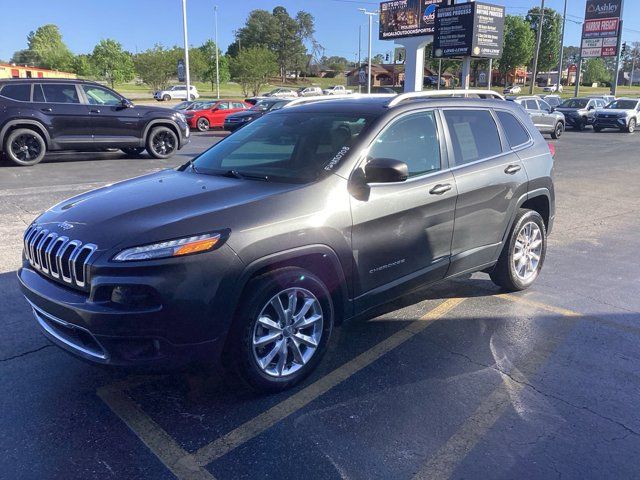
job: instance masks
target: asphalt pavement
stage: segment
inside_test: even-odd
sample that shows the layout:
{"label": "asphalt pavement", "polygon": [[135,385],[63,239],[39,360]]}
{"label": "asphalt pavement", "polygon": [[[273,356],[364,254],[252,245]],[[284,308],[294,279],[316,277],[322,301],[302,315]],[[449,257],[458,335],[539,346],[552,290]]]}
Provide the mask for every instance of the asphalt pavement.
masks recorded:
{"label": "asphalt pavement", "polygon": [[544,479],[640,478],[640,256],[634,253],[640,249],[640,134],[567,132],[556,144],[557,219],[542,274],[530,291],[504,295],[482,273],[454,280],[407,297],[381,309],[373,316],[339,326],[318,371],[296,389],[276,395],[258,395],[243,389],[217,371],[146,374],[91,366],[52,346],[39,332],[27,304],[19,294],[15,273],[19,266],[22,232],[39,212],[71,195],[115,181],[182,164],[222,137],[218,132],[195,134],[191,143],[171,160],[131,159],[118,152],[54,154],[35,167],[0,167],[0,478],[13,479],[222,479],[261,478],[296,479],[445,478]]}

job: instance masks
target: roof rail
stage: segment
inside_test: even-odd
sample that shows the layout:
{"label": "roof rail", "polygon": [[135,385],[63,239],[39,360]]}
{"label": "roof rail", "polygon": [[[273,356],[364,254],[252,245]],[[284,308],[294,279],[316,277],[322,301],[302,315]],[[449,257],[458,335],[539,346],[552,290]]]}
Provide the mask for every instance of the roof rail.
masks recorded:
{"label": "roof rail", "polygon": [[312,96],[296,98],[286,104],[283,108],[290,108],[295,106],[324,101],[366,98],[391,98],[396,96],[392,94],[363,94],[356,93],[352,94],[332,95]]}
{"label": "roof rail", "polygon": [[457,90],[439,90],[429,91],[409,92],[397,95],[387,104],[387,107],[393,107],[406,100],[415,99],[419,99],[457,97],[468,98],[472,96],[482,98],[505,100],[504,96],[492,90],[480,89],[459,89]]}

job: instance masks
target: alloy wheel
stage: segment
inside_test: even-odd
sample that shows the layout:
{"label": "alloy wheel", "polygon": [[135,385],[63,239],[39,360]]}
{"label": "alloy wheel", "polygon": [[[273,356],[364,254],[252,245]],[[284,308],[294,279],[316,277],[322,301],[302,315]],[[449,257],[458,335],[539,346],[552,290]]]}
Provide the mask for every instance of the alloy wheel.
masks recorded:
{"label": "alloy wheel", "polygon": [[175,150],[176,146],[175,139],[169,132],[165,131],[160,131],[154,135],[152,142],[153,148],[156,153],[163,155],[167,155],[171,153]]}
{"label": "alloy wheel", "polygon": [[10,146],[13,155],[21,161],[27,162],[36,158],[41,154],[42,150],[40,143],[34,135],[28,134],[22,134],[14,138]]}
{"label": "alloy wheel", "polygon": [[515,241],[512,262],[515,273],[521,280],[526,281],[530,280],[537,272],[541,257],[543,245],[542,233],[540,227],[534,222],[527,222],[520,230]]}
{"label": "alloy wheel", "polygon": [[200,118],[197,123],[197,127],[199,131],[205,131],[209,130],[209,123],[207,119],[203,118]]}
{"label": "alloy wheel", "polygon": [[258,316],[253,329],[252,340],[253,356],[259,368],[266,374],[273,377],[283,377],[293,374],[309,362],[316,352],[320,343],[323,332],[323,315],[320,303],[316,296],[307,289],[295,287],[284,290],[273,296],[263,307]]}

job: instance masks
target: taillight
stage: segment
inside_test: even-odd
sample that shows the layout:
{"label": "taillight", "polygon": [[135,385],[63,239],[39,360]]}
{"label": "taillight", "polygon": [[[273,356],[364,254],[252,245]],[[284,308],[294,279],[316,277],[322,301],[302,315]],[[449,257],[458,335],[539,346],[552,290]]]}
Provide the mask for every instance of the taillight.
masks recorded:
{"label": "taillight", "polygon": [[554,144],[550,143],[548,143],[548,146],[551,154],[554,159],[556,155],[556,148]]}

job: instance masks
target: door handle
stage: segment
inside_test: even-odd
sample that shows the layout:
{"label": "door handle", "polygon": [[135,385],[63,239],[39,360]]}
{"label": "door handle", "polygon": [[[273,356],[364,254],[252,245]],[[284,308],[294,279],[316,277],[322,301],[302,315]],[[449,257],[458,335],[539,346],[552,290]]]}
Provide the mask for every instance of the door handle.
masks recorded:
{"label": "door handle", "polygon": [[452,186],[449,184],[439,184],[435,186],[429,191],[430,194],[437,195],[441,195],[451,190]]}
{"label": "door handle", "polygon": [[507,174],[511,175],[515,174],[521,170],[521,166],[517,165],[510,165],[506,167],[507,168],[503,171]]}
{"label": "door handle", "polygon": [[91,108],[90,113],[100,113],[102,112],[98,109],[92,109]]}
{"label": "door handle", "polygon": [[49,108],[42,108],[41,111],[46,112],[52,112],[52,108],[48,107]]}

